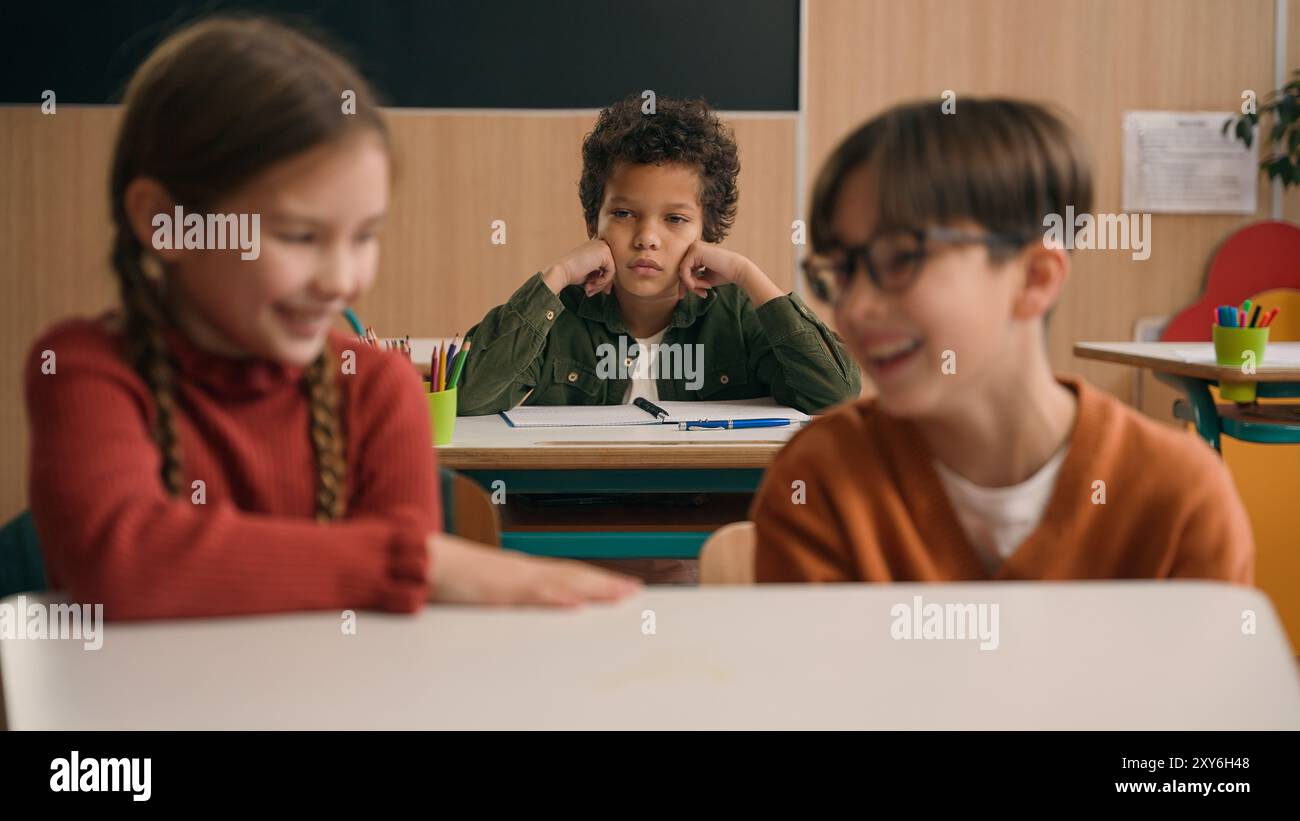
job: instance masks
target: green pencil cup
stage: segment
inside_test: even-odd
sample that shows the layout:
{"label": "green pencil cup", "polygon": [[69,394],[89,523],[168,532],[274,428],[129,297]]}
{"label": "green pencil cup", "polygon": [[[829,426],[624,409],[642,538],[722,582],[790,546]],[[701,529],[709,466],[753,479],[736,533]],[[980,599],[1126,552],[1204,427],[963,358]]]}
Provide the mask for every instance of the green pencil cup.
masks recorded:
{"label": "green pencil cup", "polygon": [[[1253,352],[1255,368],[1263,363],[1268,336],[1268,328],[1245,328],[1214,325],[1212,331],[1216,360],[1219,366],[1240,369],[1248,361],[1243,355],[1248,351]],[[1221,380],[1219,384],[1220,395],[1223,399],[1235,402],[1253,402],[1256,398],[1256,382],[1230,382]]]}
{"label": "green pencil cup", "polygon": [[450,443],[453,437],[457,413],[457,391],[455,387],[445,390],[427,394],[430,422],[435,445],[446,445]]}

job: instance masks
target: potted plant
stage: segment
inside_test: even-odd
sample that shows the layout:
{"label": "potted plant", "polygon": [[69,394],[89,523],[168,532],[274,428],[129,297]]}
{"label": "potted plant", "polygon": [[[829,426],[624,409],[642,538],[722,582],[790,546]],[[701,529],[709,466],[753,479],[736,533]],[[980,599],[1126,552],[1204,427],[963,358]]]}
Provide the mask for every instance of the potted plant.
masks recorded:
{"label": "potted plant", "polygon": [[1277,146],[1277,150],[1264,156],[1259,163],[1260,170],[1266,173],[1270,179],[1278,179],[1285,187],[1293,185],[1300,186],[1300,70],[1296,70],[1291,81],[1279,89],[1269,93],[1258,108],[1225,122],[1223,130],[1225,135],[1231,127],[1235,136],[1248,147],[1252,146],[1256,129],[1262,116],[1271,117],[1270,144]]}

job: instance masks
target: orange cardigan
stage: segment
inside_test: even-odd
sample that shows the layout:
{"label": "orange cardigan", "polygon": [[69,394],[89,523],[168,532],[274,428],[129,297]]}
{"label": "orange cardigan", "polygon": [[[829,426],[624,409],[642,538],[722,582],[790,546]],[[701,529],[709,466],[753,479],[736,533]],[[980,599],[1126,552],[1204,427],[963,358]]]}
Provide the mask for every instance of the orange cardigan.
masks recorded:
{"label": "orange cardigan", "polygon": [[[757,530],[756,577],[761,582],[930,581],[1001,579],[1203,578],[1252,583],[1255,548],[1247,516],[1228,472],[1213,450],[1196,436],[1156,423],[1079,379],[1058,376],[1078,397],[1078,414],[1066,457],[1039,525],[992,576],[966,538],[934,467],[928,448],[912,423],[880,413],[868,399],[840,407],[796,435],[770,466],[749,514]],[[1100,501],[1098,481],[1104,482],[1104,505]]]}

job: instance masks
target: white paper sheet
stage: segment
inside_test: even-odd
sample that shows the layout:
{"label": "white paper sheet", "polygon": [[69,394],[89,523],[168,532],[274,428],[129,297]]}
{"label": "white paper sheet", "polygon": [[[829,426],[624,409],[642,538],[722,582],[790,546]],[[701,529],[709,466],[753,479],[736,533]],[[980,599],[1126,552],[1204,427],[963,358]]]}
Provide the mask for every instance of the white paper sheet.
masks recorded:
{"label": "white paper sheet", "polygon": [[1122,208],[1125,212],[1146,213],[1255,213],[1257,203],[1258,169],[1255,149],[1249,149],[1231,134],[1222,134],[1223,124],[1236,115],[1232,112],[1127,111],[1123,116],[1123,179]]}
{"label": "white paper sheet", "polygon": [[[520,406],[501,414],[514,427],[579,427],[660,424],[659,420],[634,405],[611,405],[607,406]],[[658,401],[657,405],[669,414],[668,423],[769,418],[781,418],[805,422],[811,418],[803,412],[778,404],[770,398],[724,402]]]}

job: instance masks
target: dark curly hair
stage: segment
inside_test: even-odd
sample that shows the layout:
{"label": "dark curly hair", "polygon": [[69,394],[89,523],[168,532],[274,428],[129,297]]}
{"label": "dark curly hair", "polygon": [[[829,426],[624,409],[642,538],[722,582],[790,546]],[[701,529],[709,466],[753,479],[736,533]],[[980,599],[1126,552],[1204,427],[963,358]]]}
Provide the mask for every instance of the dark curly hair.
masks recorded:
{"label": "dark curly hair", "polygon": [[657,99],[654,114],[643,114],[641,95],[632,95],[600,111],[593,131],[584,138],[582,150],[583,168],[579,186],[580,199],[589,231],[594,233],[608,178],[619,162],[642,164],[679,163],[696,168],[700,177],[700,203],[703,214],[702,239],[714,244],[725,238],[735,219],[738,194],[736,181],[739,171],[738,153],[732,129],[719,120],[704,100]]}

